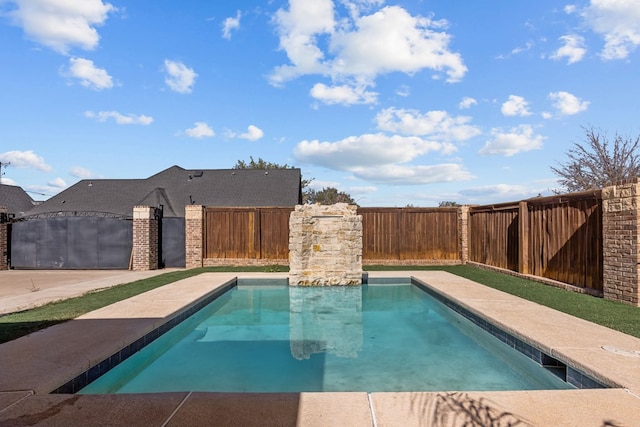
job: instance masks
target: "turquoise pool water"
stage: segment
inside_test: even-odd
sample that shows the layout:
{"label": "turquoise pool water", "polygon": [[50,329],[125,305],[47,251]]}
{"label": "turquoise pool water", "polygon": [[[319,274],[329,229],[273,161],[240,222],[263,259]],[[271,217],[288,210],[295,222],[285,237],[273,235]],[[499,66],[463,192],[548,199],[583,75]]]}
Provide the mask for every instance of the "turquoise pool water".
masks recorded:
{"label": "turquoise pool water", "polygon": [[366,285],[359,287],[304,288],[281,285],[238,285],[79,392],[85,394],[191,391],[252,392],[351,391],[441,391],[563,389],[572,387],[530,359],[449,309],[416,286],[410,284]]}

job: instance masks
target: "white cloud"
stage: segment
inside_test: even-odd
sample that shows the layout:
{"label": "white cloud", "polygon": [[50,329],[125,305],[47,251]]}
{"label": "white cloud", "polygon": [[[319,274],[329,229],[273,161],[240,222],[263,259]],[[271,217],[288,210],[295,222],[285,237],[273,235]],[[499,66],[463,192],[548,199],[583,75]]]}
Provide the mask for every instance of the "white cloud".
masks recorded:
{"label": "white cloud", "polygon": [[357,88],[346,85],[342,85],[329,87],[322,83],[316,83],[310,91],[312,97],[326,104],[341,104],[345,105],[360,104],[371,104],[377,102],[377,92],[366,91],[364,87]]}
{"label": "white cloud", "polygon": [[582,15],[585,21],[590,28],[604,37],[605,44],[600,56],[605,60],[622,59],[627,58],[632,51],[640,44],[640,8],[637,0],[591,0],[590,5],[583,11]]}
{"label": "white cloud", "polygon": [[105,69],[99,68],[94,65],[93,61],[82,58],[70,58],[68,70],[65,71],[65,75],[75,78],[80,80],[80,84],[85,87],[95,90],[109,89],[113,87],[113,83],[112,78]]}
{"label": "white cloud", "polygon": [[0,154],[0,161],[4,163],[11,163],[11,167],[24,168],[31,168],[46,172],[52,171],[52,167],[45,163],[44,159],[40,156],[36,155],[31,149],[26,151],[10,151]]}
{"label": "white cloud", "polygon": [[535,45],[532,41],[528,41],[525,45],[526,46],[517,47],[513,49],[512,48],[511,54],[515,55],[531,50],[534,46]]}
{"label": "white cloud", "polygon": [[560,114],[567,115],[573,115],[586,110],[591,102],[587,101],[584,101],[572,94],[565,91],[560,91],[556,92],[552,92],[547,97],[553,102],[553,106],[558,110]]}
{"label": "white cloud", "polygon": [[255,141],[260,139],[264,136],[264,132],[259,128],[253,125],[249,125],[247,130],[248,131],[237,136],[242,139],[246,139],[251,141]]}
{"label": "white cloud", "polygon": [[564,12],[568,14],[572,14],[576,12],[577,11],[577,7],[575,5],[569,4],[570,5],[566,5],[563,10],[564,10]]}
{"label": "white cloud", "polygon": [[211,137],[215,136],[215,132],[207,123],[203,122],[195,122],[193,127],[185,130],[185,134],[190,137],[197,138]]}
{"label": "white cloud", "polygon": [[487,141],[485,145],[479,150],[479,154],[484,155],[502,155],[508,157],[512,156],[520,152],[524,152],[542,148],[544,136],[534,134],[533,128],[529,125],[521,125],[511,129],[507,132],[504,132],[500,129],[493,129],[492,132],[493,139]]}
{"label": "white cloud", "polygon": [[409,87],[406,85],[401,85],[395,92],[398,96],[405,97],[409,96],[411,92]]}
{"label": "white cloud", "polygon": [[[303,75],[323,75],[332,79],[334,89],[340,88],[341,93],[328,93],[329,86],[316,86],[316,92],[322,90],[328,100],[340,99],[344,104],[353,99],[357,103],[363,103],[363,98],[352,96],[356,94],[370,94],[365,89],[375,85],[375,80],[378,75],[395,72],[412,74],[428,68],[438,75],[444,74],[449,82],[460,81],[467,71],[460,55],[449,50],[451,36],[443,30],[447,27],[446,21],[410,15],[406,10],[398,6],[384,7],[369,15],[359,15],[364,11],[381,5],[382,1],[341,1],[350,9],[350,17],[337,16],[332,0],[289,0],[289,10],[279,9],[274,19],[280,38],[280,48],[288,55],[289,63],[275,68],[269,77],[270,83],[277,86]],[[354,87],[349,96],[345,96],[345,85]]]}
{"label": "white cloud", "polygon": [[13,0],[18,7],[8,13],[14,24],[21,27],[28,38],[46,46],[62,54],[67,54],[72,46],[76,46],[86,50],[92,50],[98,45],[100,37],[95,27],[104,24],[110,13],[117,10],[114,6],[101,0],[83,0],[79,1],[61,0]]}
{"label": "white cloud", "polygon": [[300,161],[322,166],[330,169],[351,171],[358,167],[368,168],[372,167],[376,168],[393,163],[404,163],[429,152],[443,150],[444,144],[413,136],[389,136],[382,134],[363,134],[365,135],[348,137],[336,142],[321,142],[317,140],[300,142],[294,149],[294,156]]}
{"label": "white cloud", "polygon": [[67,187],[67,186],[66,182],[61,178],[59,177],[47,182],[47,185],[54,188],[58,191]]}
{"label": "white cloud", "polygon": [[184,64],[182,62],[165,59],[164,64],[164,71],[168,74],[165,78],[165,82],[173,91],[184,94],[192,92],[192,88],[195,83],[195,80],[198,75],[195,71]]}
{"label": "white cloud", "polygon": [[373,14],[359,18],[355,23],[353,31],[340,30],[334,34],[331,41],[332,49],[339,53],[332,64],[332,70],[340,74],[348,75],[363,76],[372,78],[379,74],[399,71],[411,74],[426,68],[445,73],[449,82],[460,81],[467,71],[459,54],[448,51],[451,36],[440,29],[446,28],[446,21],[435,21],[429,18],[411,15],[404,9],[398,6],[387,6]]}
{"label": "white cloud", "polygon": [[584,48],[585,41],[584,37],[577,35],[566,35],[559,38],[565,44],[557,50],[551,57],[551,59],[560,60],[566,57],[568,65],[581,61],[584,57],[586,53],[586,48]]}
{"label": "white cloud", "polygon": [[234,17],[229,17],[224,20],[222,26],[222,35],[224,39],[230,40],[232,31],[240,28],[241,13],[238,9],[235,19]]}
{"label": "white cloud", "polygon": [[491,185],[467,188],[460,191],[460,195],[465,198],[467,202],[473,202],[490,200],[494,202],[497,201],[518,200],[530,197],[538,194],[538,190],[532,190],[522,185],[500,184],[494,184],[496,185]]}
{"label": "white cloud", "polygon": [[70,169],[69,174],[75,177],[82,179],[86,179],[95,177],[95,174],[91,171],[85,168],[79,166],[75,166]]}
{"label": "white cloud", "polygon": [[395,185],[415,185],[448,182],[465,181],[475,178],[471,173],[464,169],[462,165],[454,163],[446,163],[442,164],[417,166],[411,165],[385,165],[374,168],[353,168],[352,173],[358,178],[382,184]]}
{"label": "white cloud", "polygon": [[116,111],[101,111],[96,113],[92,111],[87,111],[84,113],[85,117],[95,119],[101,122],[105,122],[110,119],[113,119],[117,124],[122,125],[148,125],[153,122],[153,118],[149,116],[143,115],[138,115],[132,114],[124,115]]}
{"label": "white cloud", "polygon": [[482,132],[476,127],[468,124],[472,118],[465,116],[452,117],[445,111],[429,111],[423,114],[415,110],[407,109],[397,109],[392,107],[380,111],[376,116],[375,120],[379,129],[391,132],[407,135],[425,136],[444,141],[465,141],[478,135]]}
{"label": "white cloud", "polygon": [[1,182],[3,185],[7,185],[16,186],[18,185],[16,181],[10,178],[7,178],[3,176],[1,178]]}
{"label": "white cloud", "polygon": [[458,106],[461,109],[468,109],[472,106],[478,104],[477,100],[473,98],[469,97],[464,97],[461,101]]}
{"label": "white cloud", "polygon": [[506,116],[527,116],[531,114],[528,108],[528,102],[523,97],[515,95],[510,95],[507,101],[503,102],[501,109],[502,113]]}

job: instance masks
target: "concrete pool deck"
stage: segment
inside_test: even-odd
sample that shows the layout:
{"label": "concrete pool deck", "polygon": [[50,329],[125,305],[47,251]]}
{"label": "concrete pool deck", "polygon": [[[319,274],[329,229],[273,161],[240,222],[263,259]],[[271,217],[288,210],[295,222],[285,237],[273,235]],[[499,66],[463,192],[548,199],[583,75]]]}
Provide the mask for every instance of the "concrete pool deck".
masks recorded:
{"label": "concrete pool deck", "polygon": [[611,426],[640,426],[640,355],[640,339],[632,337],[515,297],[445,272],[435,271],[369,272],[370,277],[414,277],[451,298],[470,311],[484,316],[507,331],[572,366],[617,388],[548,391],[461,392],[341,393],[245,394],[213,393],[171,393],[116,395],[91,395],[47,394],[149,332],[190,304],[236,277],[287,277],[281,273],[209,273],[179,281],[84,315],[72,321],[0,345],[0,426],[55,425],[65,426],[120,425],[151,426],[247,425],[302,426],[452,426],[460,425]]}

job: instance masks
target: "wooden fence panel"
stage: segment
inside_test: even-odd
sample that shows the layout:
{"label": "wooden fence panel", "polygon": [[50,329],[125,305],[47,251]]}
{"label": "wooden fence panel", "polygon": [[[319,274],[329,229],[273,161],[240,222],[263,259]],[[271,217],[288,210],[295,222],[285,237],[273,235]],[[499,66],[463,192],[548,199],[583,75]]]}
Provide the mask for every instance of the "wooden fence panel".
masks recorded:
{"label": "wooden fence panel", "polygon": [[362,215],[363,233],[363,260],[393,261],[398,260],[433,260],[444,261],[460,259],[458,231],[458,217],[456,208],[358,208],[358,214]]}
{"label": "wooden fence panel", "polygon": [[398,209],[392,208],[359,208],[357,213],[362,216],[363,242],[363,261],[372,259],[379,260],[394,260],[399,259],[398,252],[399,252],[400,234],[398,231]]}
{"label": "wooden fence panel", "polygon": [[[580,287],[601,291],[603,287],[602,212],[602,202],[599,191],[531,199],[515,204],[471,207],[469,211],[469,260],[497,267],[517,271],[522,267],[525,273],[558,281]],[[521,230],[525,235],[519,235]]]}
{"label": "wooden fence panel", "polygon": [[472,207],[469,211],[469,260],[496,267],[517,271],[518,267],[518,241],[519,237],[518,228],[518,204],[509,206],[489,207]]}
{"label": "wooden fence panel", "polygon": [[205,237],[204,250],[205,258],[262,259],[288,259],[289,230],[289,216],[294,208],[264,207],[245,207],[219,208],[207,207],[205,213]]}
{"label": "wooden fence panel", "polygon": [[256,214],[255,209],[239,208],[230,209],[218,208],[207,208],[205,214],[205,258],[256,258],[256,238],[255,234],[256,218]]}
{"label": "wooden fence panel", "polygon": [[261,208],[260,213],[260,258],[265,259],[288,259],[289,253],[289,217],[294,208]]}
{"label": "wooden fence panel", "polygon": [[564,197],[544,203],[533,203],[529,205],[529,226],[530,230],[529,247],[531,274],[578,286],[602,291],[602,209],[601,200],[593,195],[582,198]]}

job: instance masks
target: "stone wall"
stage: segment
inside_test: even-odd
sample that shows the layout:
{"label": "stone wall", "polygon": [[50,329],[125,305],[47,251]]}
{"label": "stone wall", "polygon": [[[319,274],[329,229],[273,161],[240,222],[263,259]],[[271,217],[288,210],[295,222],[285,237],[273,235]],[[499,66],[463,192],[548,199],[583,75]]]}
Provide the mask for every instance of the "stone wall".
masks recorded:
{"label": "stone wall", "polygon": [[604,188],[602,192],[603,210],[603,288],[604,298],[623,302],[638,306],[640,302],[639,284],[640,242],[639,200],[640,196],[640,185],[637,178],[635,180]]}
{"label": "stone wall", "polygon": [[147,206],[135,206],[133,212],[133,234],[132,257],[132,270],[154,270],[158,268],[158,264],[159,255],[158,251],[159,247],[158,242],[159,235],[158,230],[159,230],[158,219],[156,216],[156,208]]}
{"label": "stone wall", "polygon": [[295,286],[361,285],[362,281],[362,216],[357,214],[357,206],[340,203],[333,205],[298,205],[291,214],[289,225],[289,284]]}
{"label": "stone wall", "polygon": [[9,256],[8,251],[8,220],[7,215],[8,209],[4,207],[0,207],[0,270],[6,270],[9,268],[8,259]]}

